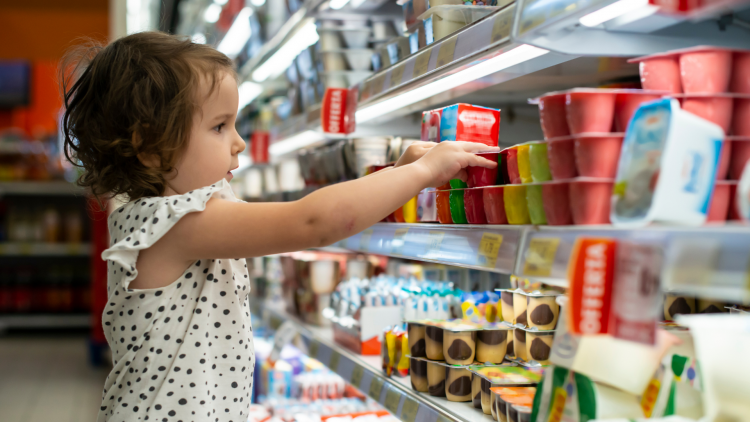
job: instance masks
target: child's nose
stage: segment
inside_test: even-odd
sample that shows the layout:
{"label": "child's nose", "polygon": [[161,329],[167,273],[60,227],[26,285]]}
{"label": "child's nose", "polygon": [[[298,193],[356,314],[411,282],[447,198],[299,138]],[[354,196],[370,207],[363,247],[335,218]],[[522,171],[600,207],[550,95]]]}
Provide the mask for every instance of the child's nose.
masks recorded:
{"label": "child's nose", "polygon": [[244,140],[238,135],[237,135],[235,139],[235,154],[238,154],[242,152],[246,149],[246,144]]}

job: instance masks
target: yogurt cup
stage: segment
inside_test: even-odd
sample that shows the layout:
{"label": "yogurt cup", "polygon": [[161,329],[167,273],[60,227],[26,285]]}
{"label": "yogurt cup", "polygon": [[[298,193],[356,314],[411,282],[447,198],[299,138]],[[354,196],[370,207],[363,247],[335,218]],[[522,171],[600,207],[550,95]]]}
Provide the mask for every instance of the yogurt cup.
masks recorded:
{"label": "yogurt cup", "polygon": [[411,357],[426,357],[426,326],[418,323],[408,322],[408,338],[410,354]]}
{"label": "yogurt cup", "polygon": [[734,96],[727,94],[697,94],[693,95],[687,94],[674,97],[680,100],[682,109],[704,119],[716,124],[721,127],[725,134],[729,133],[731,127],[733,114],[733,106]]}
{"label": "yogurt cup", "polygon": [[659,91],[631,90],[634,92],[623,92],[617,94],[615,102],[615,130],[621,132],[626,132],[629,121],[641,104],[661,98],[662,96],[671,93],[668,91]]}
{"label": "yogurt cup", "polygon": [[449,191],[450,208],[451,218],[454,224],[467,224],[466,214],[465,212],[464,195],[465,189],[453,189]]}
{"label": "yogurt cup", "polygon": [[629,62],[639,62],[639,69],[641,84],[644,90],[662,90],[677,94],[682,92],[682,84],[678,56],[671,54],[662,54],[658,55],[630,60]]}
{"label": "yogurt cup", "polygon": [[750,94],[750,51],[734,51],[732,77],[730,85],[730,91],[736,93],[741,93]]}
{"label": "yogurt cup", "polygon": [[579,225],[606,224],[610,224],[610,205],[614,180],[610,179],[577,178],[569,180],[569,195],[571,215],[574,224]]}
{"label": "yogurt cup", "polygon": [[464,206],[466,219],[469,224],[487,224],[487,219],[485,213],[485,208],[483,200],[483,192],[484,188],[471,188],[464,190]]}
{"label": "yogurt cup", "polygon": [[517,161],[519,176],[522,183],[532,183],[533,179],[531,173],[531,169],[529,155],[530,146],[528,143],[516,145],[517,157]]}
{"label": "yogurt cup", "polygon": [[570,90],[566,95],[566,114],[569,128],[572,135],[590,132],[595,132],[604,133],[611,132],[613,122],[616,93],[611,90],[583,89]]}
{"label": "yogurt cup", "polygon": [[570,135],[565,109],[566,105],[566,93],[552,93],[539,97],[538,102],[540,116],[540,120],[545,140],[546,139],[556,138]]}
{"label": "yogurt cup", "polygon": [[516,146],[505,149],[506,153],[507,159],[506,158],[507,166],[508,182],[511,184],[521,184],[522,182],[520,172],[519,170],[517,146]]}
{"label": "yogurt cup", "polygon": [[445,395],[448,401],[459,402],[472,401],[472,383],[471,379],[472,375],[467,366],[446,366]]}
{"label": "yogurt cup", "polygon": [[748,161],[750,161],[750,137],[730,137],[726,139],[731,145],[731,156],[729,162],[729,169],[728,178],[731,180],[739,180]]}
{"label": "yogurt cup", "polygon": [[437,361],[427,361],[427,368],[428,392],[429,396],[442,397],[446,397],[446,376],[447,368],[443,366],[443,362]]}
{"label": "yogurt cup", "polygon": [[551,175],[554,180],[563,180],[573,178],[578,175],[576,167],[575,150],[575,140],[569,136],[562,138],[557,138],[549,140],[547,145],[548,151],[548,161]]}
{"label": "yogurt cup", "polygon": [[424,360],[418,359],[414,357],[410,357],[410,377],[411,385],[413,390],[425,393],[429,391],[429,386],[427,378],[427,368],[428,362]]}
{"label": "yogurt cup", "polygon": [[732,50],[720,48],[704,47],[698,47],[682,51],[679,56],[680,70],[682,86],[685,93],[722,93],[727,91],[729,87],[730,77],[732,66]]}
{"label": "yogurt cup", "polygon": [[483,363],[501,364],[505,359],[509,337],[512,335],[512,329],[504,327],[495,329],[487,329],[477,332],[476,349],[476,360]]}
{"label": "yogurt cup", "polygon": [[509,224],[516,225],[529,224],[530,220],[526,198],[526,186],[522,185],[506,185],[503,190],[505,210],[506,216]]}
{"label": "yogurt cup", "polygon": [[575,142],[575,158],[578,175],[583,177],[612,178],[616,176],[618,162],[624,137],[624,133],[612,133],[608,134],[585,134],[574,136]]}
{"label": "yogurt cup", "polygon": [[547,223],[546,217],[544,209],[542,190],[542,185],[538,184],[534,184],[526,186],[526,196],[529,218],[531,223],[537,225],[546,225]]}
{"label": "yogurt cup", "polygon": [[736,185],[737,181],[725,181],[716,181],[714,188],[707,215],[706,222],[709,223],[723,222],[727,221],[730,202],[730,196],[731,192],[730,185]]}
{"label": "yogurt cup", "polygon": [[453,222],[451,215],[450,204],[450,190],[438,190],[436,193],[436,201],[438,220],[441,224],[452,224]]}
{"label": "yogurt cup", "polygon": [[529,161],[532,180],[537,183],[552,180],[548,157],[548,144],[545,142],[533,142],[529,144]]}
{"label": "yogurt cup", "polygon": [[425,330],[425,352],[427,359],[438,361],[444,360],[443,347],[443,331],[442,327],[426,325]]}
{"label": "yogurt cup", "polygon": [[[472,188],[496,185],[498,176],[499,166],[498,166],[493,169],[475,166],[469,166],[467,169],[468,178],[467,183],[469,188]],[[499,162],[500,153],[484,153],[478,154],[492,161],[500,163]]]}
{"label": "yogurt cup", "polygon": [[750,98],[734,98],[734,106],[732,118],[732,134],[735,136],[750,137]]}
{"label": "yogurt cup", "polygon": [[478,409],[482,409],[481,398],[481,384],[482,378],[475,374],[471,373],[471,384],[472,388],[471,389],[472,403],[474,408]]}
{"label": "yogurt cup", "polygon": [[569,188],[569,183],[565,182],[559,182],[555,181],[542,184],[542,191],[543,205],[546,219],[548,225],[569,225],[573,224],[572,216],[570,211]]}
{"label": "yogurt cup", "polygon": [[475,359],[476,347],[477,331],[473,330],[471,331],[456,331],[449,329],[444,329],[443,340],[443,355],[447,364],[454,365],[467,365],[473,363]]}
{"label": "yogurt cup", "polygon": [[508,222],[505,210],[503,190],[504,186],[496,186],[492,187],[486,187],[482,189],[484,209],[485,209],[485,214],[488,224],[508,224]]}

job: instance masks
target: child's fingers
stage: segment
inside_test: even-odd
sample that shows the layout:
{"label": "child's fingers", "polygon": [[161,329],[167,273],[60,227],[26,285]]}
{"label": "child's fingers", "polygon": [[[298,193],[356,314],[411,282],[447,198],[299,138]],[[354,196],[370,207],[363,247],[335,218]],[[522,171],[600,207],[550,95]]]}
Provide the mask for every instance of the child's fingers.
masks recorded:
{"label": "child's fingers", "polygon": [[499,152],[501,148],[493,146],[488,146],[484,144],[473,142],[454,142],[462,147],[464,151],[472,153],[485,152]]}
{"label": "child's fingers", "polygon": [[468,166],[480,167],[492,169],[497,166],[497,162],[488,159],[477,155],[471,154],[468,160]]}

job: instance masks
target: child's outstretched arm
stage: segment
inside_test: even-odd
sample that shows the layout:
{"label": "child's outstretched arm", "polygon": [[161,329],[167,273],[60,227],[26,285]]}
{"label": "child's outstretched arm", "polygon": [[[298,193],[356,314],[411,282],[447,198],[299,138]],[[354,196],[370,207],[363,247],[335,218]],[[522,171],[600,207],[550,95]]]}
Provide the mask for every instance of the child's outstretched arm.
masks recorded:
{"label": "child's outstretched arm", "polygon": [[411,163],[363,178],[330,186],[314,192],[299,201],[276,203],[242,203],[213,199],[209,201],[204,211],[185,216],[158,242],[151,248],[153,253],[158,252],[162,259],[191,261],[206,258],[241,258],[287,252],[328,245],[357,233],[378,222],[427,187],[441,186],[456,177],[465,179],[465,167],[472,166],[495,168],[496,163],[476,155],[476,152],[493,149],[481,144],[460,142],[445,142],[421,152],[425,155]]}

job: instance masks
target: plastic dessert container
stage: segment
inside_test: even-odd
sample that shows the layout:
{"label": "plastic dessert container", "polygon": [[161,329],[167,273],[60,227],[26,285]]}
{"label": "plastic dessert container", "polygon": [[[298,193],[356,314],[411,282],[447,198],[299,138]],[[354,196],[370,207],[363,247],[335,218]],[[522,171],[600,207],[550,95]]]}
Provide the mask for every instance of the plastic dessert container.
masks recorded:
{"label": "plastic dessert container", "polygon": [[505,150],[507,157],[507,166],[508,182],[511,184],[522,184],[518,163],[518,151],[516,146],[509,148]]}
{"label": "plastic dessert container", "polygon": [[471,188],[464,190],[464,204],[466,219],[469,224],[487,224],[487,219],[485,215],[485,209],[483,199],[483,192],[484,188]]}
{"label": "plastic dessert container", "polygon": [[568,136],[570,133],[566,116],[566,93],[553,93],[539,97],[538,102],[541,125],[545,140],[558,137]]}
{"label": "plastic dessert container", "polygon": [[721,127],[725,134],[729,133],[732,121],[733,111],[733,103],[734,97],[730,94],[684,94],[675,97],[679,99],[682,109],[704,119],[716,124]]}
{"label": "plastic dessert container", "polygon": [[644,91],[632,90],[632,92],[624,92],[618,93],[616,97],[614,118],[615,120],[615,130],[621,132],[625,132],[630,120],[640,105],[646,102],[656,100],[669,93],[666,91],[662,92]]}
{"label": "plastic dessert container", "polygon": [[732,77],[730,84],[730,91],[736,93],[741,93],[750,94],[750,51],[735,51],[733,56]]}
{"label": "plastic dessert container", "polygon": [[543,204],[542,185],[538,184],[531,185],[528,185],[526,191],[526,198],[529,217],[532,224],[539,225],[546,225],[547,223]]}
{"label": "plastic dessert container", "polygon": [[464,189],[454,189],[449,191],[449,197],[451,217],[453,224],[467,224],[464,201]]}
{"label": "plastic dessert container", "polygon": [[530,223],[530,219],[526,199],[526,185],[505,185],[503,191],[503,196],[506,216],[509,224],[515,225],[528,224]]}
{"label": "plastic dessert container", "polygon": [[734,108],[732,120],[732,134],[735,136],[750,137],[750,98],[734,98]]}
{"label": "plastic dessert container", "polygon": [[614,90],[585,89],[577,89],[566,92],[566,115],[569,129],[572,135],[590,132],[606,133],[611,131],[613,122],[616,94]]}
{"label": "plastic dessert container", "polygon": [[534,182],[545,182],[553,179],[550,170],[548,156],[548,146],[546,142],[533,142],[529,144],[529,159],[531,176]]}
{"label": "plastic dessert container", "polygon": [[725,181],[717,181],[714,188],[707,215],[706,222],[709,223],[723,222],[727,220],[730,201],[730,185],[737,182]]}
{"label": "plastic dessert container", "polygon": [[677,94],[683,91],[682,86],[678,56],[673,54],[660,54],[631,60],[628,62],[639,62],[639,68],[641,83],[643,89],[650,90],[662,90]]}
{"label": "plastic dessert container", "polygon": [[504,201],[503,186],[496,186],[492,187],[486,187],[482,189],[483,197],[483,202],[485,210],[485,214],[488,224],[494,224],[498,225],[503,224],[508,224],[507,216],[506,215]]}
{"label": "plastic dessert container", "polygon": [[614,180],[608,179],[578,178],[570,180],[569,185],[569,195],[571,216],[574,224],[579,225],[610,224],[610,207],[613,184]]}
{"label": "plastic dessert container", "polygon": [[679,57],[681,80],[684,93],[722,93],[727,91],[729,87],[730,77],[732,66],[732,50],[720,48],[708,47],[697,47],[685,50],[680,50]]}
{"label": "plastic dessert container", "polygon": [[[472,188],[488,186],[492,186],[497,184],[497,179],[500,165],[499,165],[493,169],[475,166],[470,166],[467,168],[468,178],[468,187]],[[481,154],[477,154],[489,160],[499,163],[500,153],[483,153]]]}
{"label": "plastic dessert container", "polygon": [[438,220],[441,224],[452,224],[453,222],[451,215],[450,206],[450,190],[438,190],[436,193],[436,200]]}
{"label": "plastic dessert container", "polygon": [[575,161],[575,142],[573,138],[569,137],[563,138],[558,138],[548,141],[548,161],[551,175],[554,180],[565,180],[578,176]]}
{"label": "plastic dessert container", "polygon": [[731,157],[732,147],[732,142],[729,141],[729,139],[725,139],[725,140],[722,144],[718,165],[717,164],[716,180],[725,180],[728,174]]}
{"label": "plastic dessert container", "polygon": [[521,182],[522,183],[532,183],[533,181],[531,174],[530,165],[529,154],[530,146],[531,145],[527,144],[516,145],[518,170]]}
{"label": "plastic dessert container", "polygon": [[746,165],[750,159],[750,138],[736,137],[730,137],[724,143],[730,142],[731,146],[731,155],[729,165],[729,171],[728,178],[731,180],[739,180]]}
{"label": "plastic dessert container", "polygon": [[542,194],[544,211],[548,225],[569,225],[573,224],[570,208],[569,193],[569,183],[564,181],[554,181],[542,185]]}
{"label": "plastic dessert container", "polygon": [[624,134],[587,134],[583,135],[574,136],[575,142],[575,159],[578,175],[583,177],[612,178],[616,175]]}

